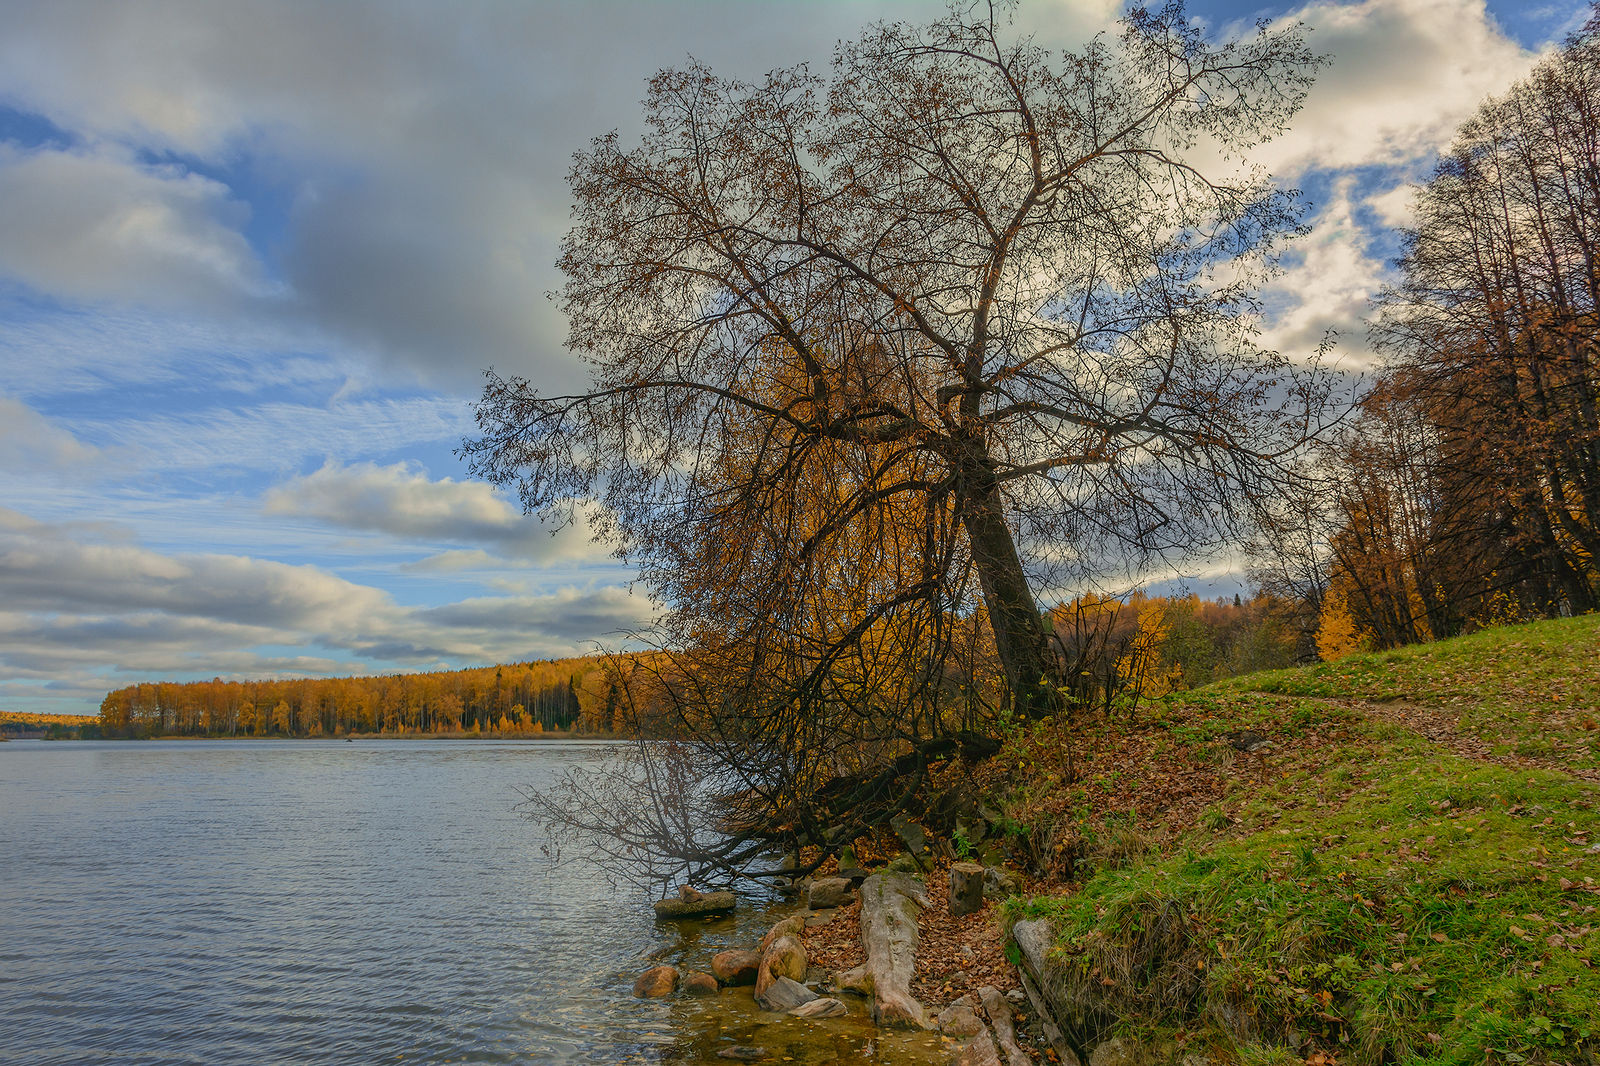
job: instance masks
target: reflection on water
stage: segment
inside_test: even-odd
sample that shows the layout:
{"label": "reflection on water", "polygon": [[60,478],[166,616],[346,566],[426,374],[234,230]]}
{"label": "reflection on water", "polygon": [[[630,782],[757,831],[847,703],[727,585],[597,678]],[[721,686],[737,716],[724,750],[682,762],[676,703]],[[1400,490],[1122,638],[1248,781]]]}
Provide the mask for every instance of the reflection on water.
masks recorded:
{"label": "reflection on water", "polygon": [[[308,741],[16,742],[0,746],[0,1037],[7,1064],[148,1063],[507,1063],[724,1062],[714,1052],[738,1044],[762,1046],[775,1061],[928,1063],[937,1038],[875,1035],[856,1000],[850,1018],[811,1022],[760,1013],[744,989],[706,1000],[638,1001],[629,992],[645,952],[673,930],[655,925],[644,895],[577,863],[552,868],[541,854],[538,829],[513,813],[517,786],[546,784],[568,761],[604,758],[605,745],[454,741]],[[746,908],[737,918],[688,925],[676,965],[706,969],[714,952],[756,941],[776,915]]]}

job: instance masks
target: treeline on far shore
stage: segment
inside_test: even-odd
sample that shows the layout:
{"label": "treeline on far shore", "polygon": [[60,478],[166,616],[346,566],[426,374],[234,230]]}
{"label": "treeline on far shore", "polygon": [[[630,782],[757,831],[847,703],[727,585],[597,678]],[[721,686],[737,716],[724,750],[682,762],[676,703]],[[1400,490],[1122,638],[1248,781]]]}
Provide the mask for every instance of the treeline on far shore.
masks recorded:
{"label": "treeline on far shore", "polygon": [[322,679],[140,683],[110,692],[101,703],[98,732],[107,737],[194,736],[281,736],[310,737],[358,733],[468,735],[538,735],[554,732],[610,735],[617,725],[618,694],[603,657],[595,656],[426,673]]}
{"label": "treeline on far shore", "polygon": [[86,716],[6,711],[0,711],[0,740],[21,739],[96,739],[102,736],[98,719]]}

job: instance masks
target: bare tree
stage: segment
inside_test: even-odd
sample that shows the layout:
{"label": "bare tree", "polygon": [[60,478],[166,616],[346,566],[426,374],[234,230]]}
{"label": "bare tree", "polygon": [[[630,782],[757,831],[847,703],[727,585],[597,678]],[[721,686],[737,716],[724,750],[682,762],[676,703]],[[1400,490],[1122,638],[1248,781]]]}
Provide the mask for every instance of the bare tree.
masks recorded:
{"label": "bare tree", "polygon": [[1326,379],[1253,343],[1254,291],[1299,223],[1295,200],[1237,157],[1285,128],[1318,65],[1297,31],[1266,28],[1221,46],[1207,42],[1178,4],[1130,13],[1119,35],[1064,55],[1006,36],[1003,11],[979,3],[924,26],[881,24],[837,48],[828,80],[796,66],[753,84],[722,79],[697,64],[655,75],[644,102],[646,132],[635,146],[610,133],[577,157],[571,173],[575,221],[561,256],[571,348],[593,368],[589,392],[547,397],[526,380],[491,375],[477,410],[481,436],[463,446],[479,476],[518,487],[525,509],[562,521],[594,501],[600,526],[668,610],[659,636],[705,689],[701,730],[720,731],[727,756],[778,743],[782,773],[801,794],[942,734],[954,651],[981,658],[969,621],[982,618],[1014,712],[1026,718],[1060,705],[1035,592],[1116,562],[1191,551],[1231,533],[1244,506],[1275,488],[1297,446],[1315,431]]}

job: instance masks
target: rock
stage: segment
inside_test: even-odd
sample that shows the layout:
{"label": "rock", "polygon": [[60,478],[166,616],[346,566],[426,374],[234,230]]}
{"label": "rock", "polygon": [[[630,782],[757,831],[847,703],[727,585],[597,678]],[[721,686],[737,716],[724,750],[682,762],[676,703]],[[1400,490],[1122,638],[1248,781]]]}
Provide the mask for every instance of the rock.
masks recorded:
{"label": "rock", "polygon": [[719,983],[716,977],[711,974],[700,972],[691,972],[683,976],[680,982],[680,990],[689,995],[699,996],[716,995],[719,990]]}
{"label": "rock", "polygon": [[984,1032],[985,1028],[983,1021],[978,1017],[976,1004],[970,994],[956,1000],[940,1013],[937,1020],[939,1031],[947,1036],[958,1037],[971,1037]]}
{"label": "rock", "polygon": [[838,865],[841,870],[857,867],[859,864],[856,854],[852,845],[846,845],[839,850],[837,857]]}
{"label": "rock", "polygon": [[757,976],[755,990],[756,999],[760,1001],[775,981],[782,978],[788,978],[798,982],[804,980],[807,967],[807,957],[802,943],[795,936],[785,935],[773,941],[763,954]]}
{"label": "rock", "polygon": [[1016,876],[1010,871],[995,865],[985,866],[983,873],[983,896],[989,899],[1005,899],[1017,894],[1020,890],[1020,885]]}
{"label": "rock", "polygon": [[848,1013],[845,1004],[834,998],[816,998],[791,1009],[787,1013],[792,1016],[806,1018],[826,1018],[843,1016]]}
{"label": "rock", "polygon": [[1016,1039],[1015,1026],[1011,1007],[994,986],[984,986],[978,990],[978,995],[991,1027],[995,1042],[1006,1066],[1033,1066],[1032,1060],[1021,1048]]}
{"label": "rock", "polygon": [[803,916],[797,915],[792,915],[776,923],[763,938],[757,949],[758,954],[764,955],[773,943],[780,938],[786,936],[801,936],[805,927],[805,920]]}
{"label": "rock", "polygon": [[758,1061],[768,1057],[768,1052],[758,1047],[738,1045],[716,1051],[716,1057],[732,1060],[747,1062]]}
{"label": "rock", "polygon": [[959,916],[977,912],[983,908],[985,868],[975,863],[961,862],[952,864],[949,868],[949,911],[952,916]]}
{"label": "rock", "polygon": [[750,985],[756,982],[762,956],[756,951],[740,949],[735,949],[722,952],[714,956],[711,962],[712,973],[721,984],[733,986]]}
{"label": "rock", "polygon": [[810,885],[808,900],[809,907],[814,910],[834,908],[851,901],[856,897],[855,885],[850,879],[841,877],[829,877],[814,879]]}
{"label": "rock", "polygon": [[824,926],[832,922],[839,912],[835,909],[828,909],[805,916],[805,922],[806,928],[816,928]]}
{"label": "rock", "polygon": [[886,868],[887,872],[894,873],[917,874],[920,870],[919,861],[906,851],[892,858]]}
{"label": "rock", "polygon": [[902,842],[908,851],[913,855],[920,855],[926,846],[926,832],[921,826],[911,820],[903,813],[898,813],[890,819],[890,826]]}
{"label": "rock", "polygon": [[679,978],[679,972],[674,966],[662,965],[648,969],[637,978],[633,987],[633,995],[640,998],[657,998],[669,995],[676,990]]}
{"label": "rock", "polygon": [[681,898],[660,900],[653,904],[657,919],[677,919],[732,912],[736,906],[736,895],[731,891],[718,891],[709,893],[696,893],[696,898],[692,900]]}
{"label": "rock", "polygon": [[864,996],[872,996],[874,989],[873,979],[865,964],[840,973],[835,978],[835,986],[840,990],[854,993]]}
{"label": "rock", "polygon": [[819,998],[802,984],[786,976],[782,976],[773,981],[764,992],[756,994],[757,1003],[765,1009],[776,1012],[787,1012]]}
{"label": "rock", "polygon": [[687,885],[679,886],[679,897],[683,902],[690,903],[695,903],[702,899],[704,894],[691,886]]}
{"label": "rock", "polygon": [[682,946],[676,941],[665,941],[641,951],[638,957],[651,961],[659,961],[679,950]]}
{"label": "rock", "polygon": [[1119,1037],[1114,1037],[1097,1045],[1089,1054],[1089,1066],[1141,1066],[1145,1058],[1142,1047],[1132,1041]]}
{"label": "rock", "polygon": [[873,998],[873,1017],[878,1026],[928,1029],[933,1027],[925,1009],[910,993],[918,938],[917,915],[928,903],[921,881],[902,873],[884,873],[868,876],[861,889],[861,932],[866,959],[861,976],[870,979]]}
{"label": "rock", "polygon": [[981,817],[977,816],[961,815],[955,820],[955,835],[964,840],[969,846],[976,847],[987,836],[987,825]]}
{"label": "rock", "polygon": [[955,1061],[957,1066],[1002,1066],[994,1042],[986,1029],[982,1028],[980,1022],[980,1031],[961,1049]]}

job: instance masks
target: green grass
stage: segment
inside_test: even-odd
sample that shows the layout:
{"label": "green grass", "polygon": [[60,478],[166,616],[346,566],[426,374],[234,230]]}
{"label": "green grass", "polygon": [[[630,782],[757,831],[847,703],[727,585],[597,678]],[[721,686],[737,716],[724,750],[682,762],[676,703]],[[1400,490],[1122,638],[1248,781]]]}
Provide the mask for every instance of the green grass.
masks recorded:
{"label": "green grass", "polygon": [[1192,753],[1226,760],[1225,733],[1245,727],[1269,733],[1285,752],[1266,773],[1245,775],[1160,857],[1097,873],[1072,895],[1012,900],[1006,917],[1049,916],[1056,922],[1061,983],[1099,1024],[1247,1064],[1320,1050],[1344,1063],[1595,1063],[1600,1055],[1600,788],[1556,770],[1512,768],[1441,753],[1419,736],[1326,700],[1393,700],[1462,710],[1464,724],[1503,745],[1546,737],[1554,760],[1593,766],[1579,717],[1600,695],[1600,619],[1590,617],[1488,631],[1450,642],[1235,680],[1169,701],[1155,710],[1152,726]]}
{"label": "green grass", "polygon": [[1249,675],[1213,686],[1219,691],[1410,703],[1447,711],[1456,716],[1462,729],[1487,741],[1496,754],[1517,754],[1557,760],[1570,767],[1600,770],[1600,614],[1495,628],[1452,640],[1348,658],[1308,668]]}

